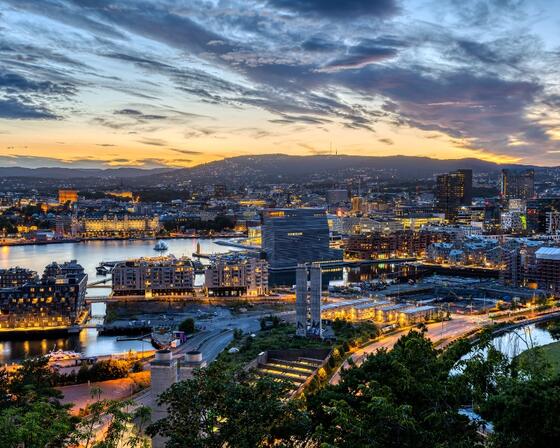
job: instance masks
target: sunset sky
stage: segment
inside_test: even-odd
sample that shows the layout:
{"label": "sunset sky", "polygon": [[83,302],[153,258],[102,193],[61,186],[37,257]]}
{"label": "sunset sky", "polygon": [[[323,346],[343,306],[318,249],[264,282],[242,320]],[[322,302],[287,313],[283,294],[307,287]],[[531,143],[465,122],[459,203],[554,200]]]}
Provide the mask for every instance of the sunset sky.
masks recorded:
{"label": "sunset sky", "polygon": [[188,166],[235,155],[278,153],[294,154],[419,155],[441,158],[477,157],[492,161],[560,165],[560,1],[552,0],[45,0],[0,0],[0,166],[139,167]]}

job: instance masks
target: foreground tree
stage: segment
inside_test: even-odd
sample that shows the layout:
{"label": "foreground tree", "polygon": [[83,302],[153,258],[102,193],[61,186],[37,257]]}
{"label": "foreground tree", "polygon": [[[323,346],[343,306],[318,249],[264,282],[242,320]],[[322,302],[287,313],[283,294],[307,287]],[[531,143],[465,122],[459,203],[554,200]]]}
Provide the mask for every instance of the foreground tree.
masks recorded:
{"label": "foreground tree", "polygon": [[449,361],[442,358],[422,332],[412,331],[399,340],[392,351],[381,350],[369,357],[360,368],[353,368],[344,373],[340,385],[327,387],[309,399],[309,412],[311,416],[316,440],[323,447],[381,447],[386,448],[395,447],[454,447],[474,447],[480,442],[474,427],[467,418],[458,413],[460,404],[455,395],[453,386],[449,379]]}
{"label": "foreground tree", "polygon": [[187,380],[174,385],[162,395],[161,402],[168,407],[168,416],[149,427],[147,431],[153,435],[159,434],[167,439],[167,448],[191,447],[196,448],[220,448],[226,446],[233,448],[250,448],[270,446],[285,441],[283,446],[287,446],[303,432],[307,431],[308,427],[296,401],[286,401],[287,385],[266,377],[259,377],[250,372],[238,372],[233,374],[222,369],[218,365],[209,368],[197,371],[193,379]]}

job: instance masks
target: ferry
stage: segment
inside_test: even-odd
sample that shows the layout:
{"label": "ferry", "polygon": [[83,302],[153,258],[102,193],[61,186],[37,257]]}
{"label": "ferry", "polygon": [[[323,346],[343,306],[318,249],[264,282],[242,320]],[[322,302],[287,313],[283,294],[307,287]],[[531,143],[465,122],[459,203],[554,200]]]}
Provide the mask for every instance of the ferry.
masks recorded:
{"label": "ferry", "polygon": [[154,247],[154,250],[159,251],[164,251],[168,250],[168,245],[163,240],[159,240]]}

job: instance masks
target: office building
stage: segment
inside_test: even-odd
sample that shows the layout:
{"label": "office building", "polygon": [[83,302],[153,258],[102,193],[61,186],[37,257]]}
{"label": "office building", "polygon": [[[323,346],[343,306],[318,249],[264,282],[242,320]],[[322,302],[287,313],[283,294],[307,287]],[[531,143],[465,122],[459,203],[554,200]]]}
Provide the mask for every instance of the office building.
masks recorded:
{"label": "office building", "polygon": [[436,183],[436,193],[437,207],[440,212],[445,214],[446,219],[453,222],[457,216],[458,210],[460,206],[470,206],[472,202],[472,170],[463,169],[437,176]]}
{"label": "office building", "polygon": [[304,337],[315,337],[322,338],[321,311],[321,298],[322,276],[320,266],[300,264],[296,270],[296,335]]}
{"label": "office building", "polygon": [[212,259],[210,264],[205,271],[205,288],[208,296],[262,296],[268,294],[268,264],[266,260],[259,259],[241,254],[232,253],[225,255],[217,256]]}
{"label": "office building", "polygon": [[78,200],[78,192],[75,190],[62,189],[58,191],[58,203],[61,205],[68,203],[72,204],[77,202]]}
{"label": "office building", "polygon": [[262,249],[265,253],[271,270],[295,270],[296,266],[301,263],[325,262],[342,260],[342,251],[330,248],[329,241],[329,228],[325,210],[314,208],[301,208],[297,209],[268,209],[263,211],[262,224]]}
{"label": "office building", "polygon": [[79,323],[85,311],[85,297],[88,277],[81,266],[74,260],[63,264],[51,263],[45,269],[43,275],[40,279],[35,272],[16,268],[0,271],[0,284],[4,287],[0,289],[0,331],[23,330],[28,331],[58,329],[66,329]]}
{"label": "office building", "polygon": [[511,169],[503,169],[501,175],[501,195],[502,199],[524,199],[526,200],[531,199],[535,196],[534,185],[534,170],[532,169],[517,170]]}
{"label": "office building", "polygon": [[192,261],[186,257],[178,258],[170,256],[164,257],[143,258],[121,262],[114,266],[112,273],[112,292],[114,296],[143,296],[147,298],[182,296],[192,294],[194,290],[194,267]]}

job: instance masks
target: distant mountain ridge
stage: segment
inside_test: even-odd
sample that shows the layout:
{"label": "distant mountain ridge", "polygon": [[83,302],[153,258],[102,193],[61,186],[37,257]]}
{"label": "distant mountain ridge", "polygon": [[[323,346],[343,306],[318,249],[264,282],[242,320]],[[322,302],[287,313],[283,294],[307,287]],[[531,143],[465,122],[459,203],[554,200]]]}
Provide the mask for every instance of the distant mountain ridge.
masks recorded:
{"label": "distant mountain ridge", "polygon": [[386,178],[393,175],[403,179],[418,179],[431,177],[435,174],[452,171],[460,168],[471,169],[475,172],[496,173],[503,168],[520,168],[533,166],[509,164],[503,165],[474,158],[441,160],[424,157],[398,156],[377,157],[372,156],[295,156],[280,154],[273,155],[239,156],[212,162],[193,167],[167,172],[158,177],[161,182],[178,182],[189,180],[196,183],[213,178],[218,183],[242,183],[250,183],[254,181],[263,183],[284,183],[342,179],[362,174],[367,175],[379,175]]}
{"label": "distant mountain ridge", "polygon": [[402,156],[361,156],[337,155],[295,156],[282,154],[267,155],[239,156],[211,162],[187,168],[168,168],[146,169],[132,168],[96,169],[60,168],[24,168],[20,167],[0,168],[0,176],[8,178],[36,178],[66,180],[75,180],[88,178],[109,179],[127,179],[134,185],[154,185],[189,181],[195,183],[287,183],[346,178],[357,175],[376,175],[382,178],[396,176],[402,179],[421,179],[431,177],[435,174],[446,172],[461,168],[471,169],[475,172],[496,173],[503,168],[540,168],[531,165],[499,164],[474,158],[456,159],[434,159],[426,157]]}
{"label": "distant mountain ridge", "polygon": [[130,168],[126,167],[101,169],[54,167],[24,168],[26,167],[0,167],[0,177],[29,177],[49,179],[98,178],[127,178],[144,176],[148,174],[156,174],[173,171],[173,168],[160,168],[150,169]]}

